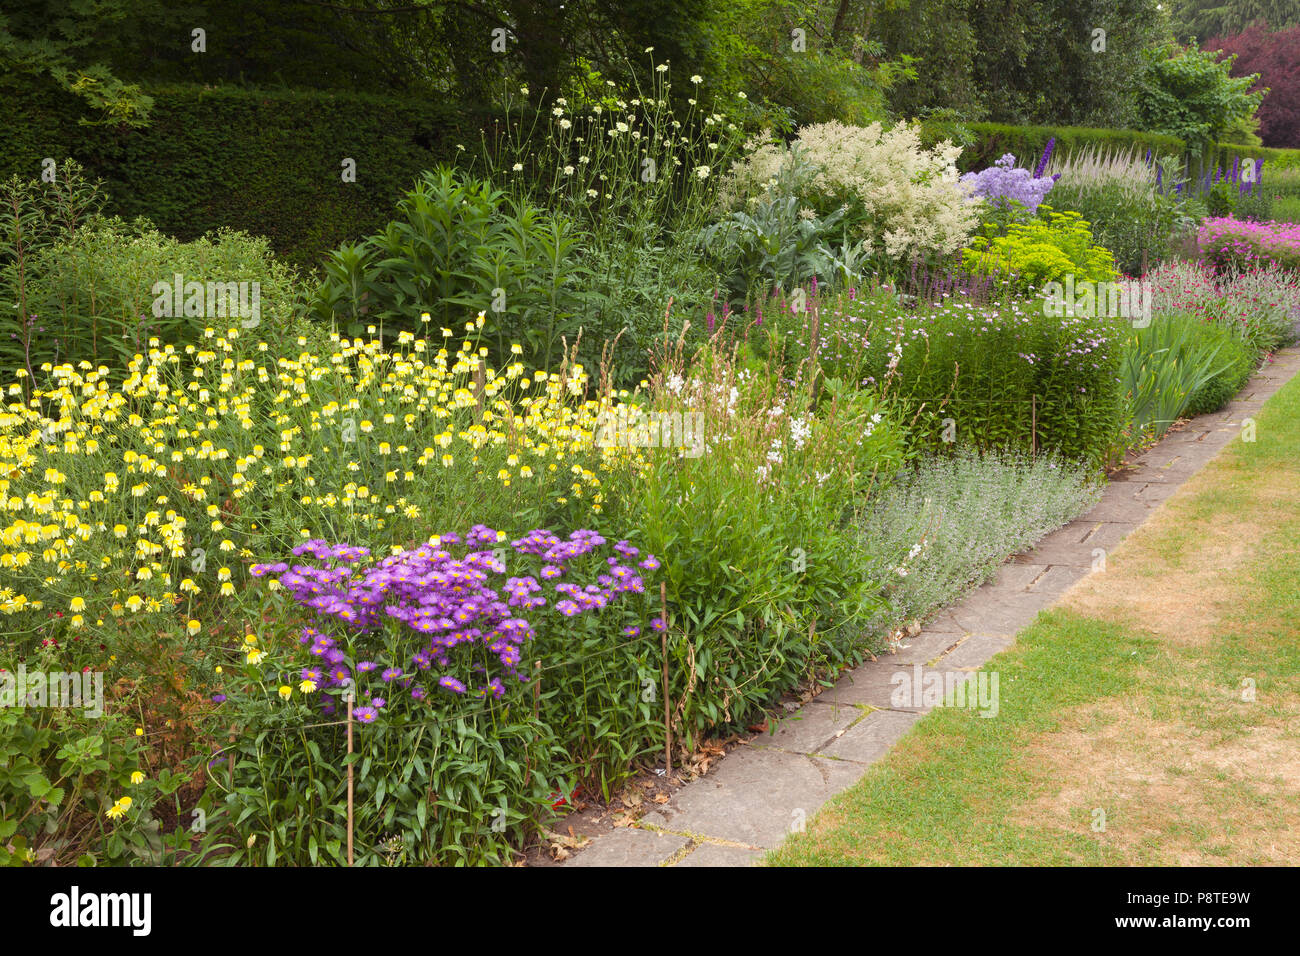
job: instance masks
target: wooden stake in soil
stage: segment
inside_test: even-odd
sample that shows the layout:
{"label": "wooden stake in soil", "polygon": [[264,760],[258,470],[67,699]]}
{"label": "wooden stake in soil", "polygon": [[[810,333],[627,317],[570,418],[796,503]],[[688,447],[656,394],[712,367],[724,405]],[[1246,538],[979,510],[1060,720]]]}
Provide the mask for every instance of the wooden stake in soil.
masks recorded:
{"label": "wooden stake in soil", "polygon": [[1036,407],[1037,395],[1033,394],[1031,401],[1031,455],[1036,455],[1037,442],[1036,441]]}
{"label": "wooden stake in soil", "polygon": [[[347,857],[348,865],[352,867],[354,860],[353,840],[354,818],[354,763],[349,759],[347,766]],[[347,753],[350,759],[353,752],[353,695],[350,689],[346,697],[347,747]]]}
{"label": "wooden stake in soil", "polygon": [[[534,720],[538,720],[539,714],[540,682],[541,682],[542,661],[537,660],[534,665],[534,672],[535,676],[534,685]],[[531,755],[528,755],[526,762],[526,770],[523,784],[527,785],[530,779],[531,773]]]}
{"label": "wooden stake in soil", "polygon": [[672,738],[671,733],[671,716],[668,671],[667,630],[666,592],[666,582],[661,581],[661,619],[664,625],[661,631],[662,677],[665,718],[665,778],[670,777],[672,768],[671,751]]}

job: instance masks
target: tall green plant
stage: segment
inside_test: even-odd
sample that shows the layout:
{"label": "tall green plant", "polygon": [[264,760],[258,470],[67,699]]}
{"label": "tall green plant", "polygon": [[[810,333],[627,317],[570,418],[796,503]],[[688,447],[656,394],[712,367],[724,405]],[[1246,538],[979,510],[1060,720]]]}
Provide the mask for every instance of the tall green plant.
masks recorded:
{"label": "tall green plant", "polygon": [[584,237],[571,217],[546,210],[495,187],[490,180],[469,178],[447,166],[426,173],[397,205],[398,216],[380,233],[334,251],[324,265],[324,278],[312,296],[311,309],[317,317],[343,323],[353,335],[369,324],[395,331],[419,329],[419,319],[426,312],[444,328],[458,328],[475,313],[485,313],[484,336],[502,359],[516,341],[529,345],[529,358],[547,365],[561,353],[563,337],[575,338],[582,319],[588,269],[576,257]]}
{"label": "tall green plant", "polygon": [[1219,357],[1224,344],[1200,334],[1203,320],[1187,315],[1158,316],[1149,326],[1133,329],[1127,341],[1120,367],[1121,385],[1129,398],[1134,432],[1158,439],[1185,411],[1197,391],[1234,364]]}

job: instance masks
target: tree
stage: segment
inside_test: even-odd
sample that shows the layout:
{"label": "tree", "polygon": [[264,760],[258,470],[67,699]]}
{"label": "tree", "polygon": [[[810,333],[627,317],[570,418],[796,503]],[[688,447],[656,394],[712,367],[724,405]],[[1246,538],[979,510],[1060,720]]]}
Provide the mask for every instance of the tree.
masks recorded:
{"label": "tree", "polygon": [[1300,24],[1300,4],[1293,0],[1171,0],[1172,6],[1171,18],[1175,40],[1193,38],[1203,43],[1207,38],[1238,34],[1253,22],[1263,20],[1271,24],[1275,30]]}
{"label": "tree", "polygon": [[0,14],[0,71],[47,76],[99,112],[89,123],[137,126],[147,123],[152,100],[138,85],[123,80],[110,66],[110,52],[120,45],[130,45],[146,23],[165,24],[179,30],[187,9],[183,7],[166,7],[158,0],[10,0]]}
{"label": "tree", "polygon": [[1234,78],[1230,73],[1235,56],[1219,61],[1214,51],[1200,49],[1193,41],[1186,49],[1175,44],[1148,51],[1149,66],[1141,82],[1142,86],[1138,104],[1138,116],[1142,130],[1180,137],[1193,149],[1200,149],[1219,137],[1229,128],[1253,116],[1264,97],[1264,92],[1252,89],[1259,79],[1259,74]]}
{"label": "tree", "polygon": [[1270,32],[1265,23],[1256,23],[1236,35],[1213,38],[1206,46],[1232,58],[1231,74],[1238,77],[1258,74],[1261,84],[1269,90],[1258,110],[1259,134],[1264,144],[1273,147],[1300,148],[1300,25]]}

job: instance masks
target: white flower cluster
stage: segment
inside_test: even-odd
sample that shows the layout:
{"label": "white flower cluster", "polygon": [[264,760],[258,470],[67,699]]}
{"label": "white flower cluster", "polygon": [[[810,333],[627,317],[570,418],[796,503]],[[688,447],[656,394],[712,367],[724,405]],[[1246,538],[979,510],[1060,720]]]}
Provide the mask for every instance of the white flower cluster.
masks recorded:
{"label": "white flower cluster", "polygon": [[886,131],[878,122],[864,128],[830,122],[807,126],[789,147],[759,140],[747,144],[748,155],[734,165],[720,190],[720,199],[728,208],[738,208],[773,188],[783,170],[802,170],[796,190],[807,205],[825,209],[846,202],[854,220],[860,222],[860,238],[868,251],[881,252],[897,262],[922,253],[950,254],[963,247],[978,224],[981,204],[970,200],[971,186],[959,181],[955,162],[961,148],[946,141],[926,150],[915,126],[902,123]]}

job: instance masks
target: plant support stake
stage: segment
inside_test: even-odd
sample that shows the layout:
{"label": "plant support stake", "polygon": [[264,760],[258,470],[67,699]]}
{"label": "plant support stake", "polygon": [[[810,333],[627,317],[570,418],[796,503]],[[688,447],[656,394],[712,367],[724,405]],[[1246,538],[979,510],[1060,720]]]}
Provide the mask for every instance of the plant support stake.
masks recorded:
{"label": "plant support stake", "polygon": [[662,669],[662,678],[665,719],[665,780],[671,775],[672,764],[671,755],[671,716],[668,673],[667,633],[666,582],[661,580],[660,584],[661,596],[661,613],[664,627],[661,631]]}
{"label": "plant support stake", "polygon": [[348,865],[352,866],[354,861],[353,840],[354,818],[354,762],[350,759],[353,752],[353,695],[350,689],[346,697],[347,717],[347,752],[348,756],[347,767],[347,855]]}

